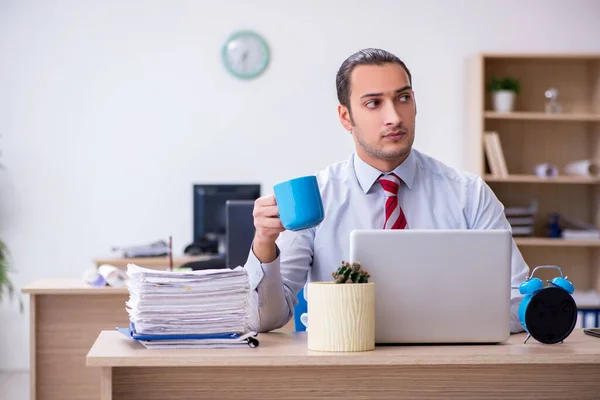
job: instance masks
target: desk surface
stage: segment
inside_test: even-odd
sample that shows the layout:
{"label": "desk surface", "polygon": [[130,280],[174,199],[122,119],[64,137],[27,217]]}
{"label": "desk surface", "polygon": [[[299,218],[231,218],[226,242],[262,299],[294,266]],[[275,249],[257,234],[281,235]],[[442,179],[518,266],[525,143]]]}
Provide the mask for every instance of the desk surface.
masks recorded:
{"label": "desk surface", "polygon": [[[94,258],[94,263],[98,266],[103,264],[107,264],[119,267],[125,267],[130,263],[143,267],[149,268],[154,267],[162,267],[169,266],[169,258],[163,256],[159,257],[141,257],[131,258],[109,257]],[[179,267],[189,262],[198,261],[204,261],[212,259],[216,257],[215,255],[201,255],[197,256],[173,256],[173,267]]]}
{"label": "desk surface", "polygon": [[162,367],[201,366],[234,366],[238,367],[275,366],[355,366],[378,365],[451,365],[514,364],[600,364],[600,339],[584,334],[581,329],[576,329],[564,343],[552,345],[540,344],[532,338],[524,345],[525,334],[512,335],[506,343],[494,345],[466,345],[378,346],[374,351],[351,353],[326,353],[307,351],[307,333],[271,333],[259,335],[260,344],[259,348],[223,349],[201,349],[147,350],[140,344],[116,331],[102,331],[87,355],[87,366],[102,367],[158,366]]}
{"label": "desk surface", "polygon": [[128,292],[127,288],[116,288],[107,286],[103,287],[94,287],[86,283],[81,279],[72,279],[50,278],[36,281],[22,288],[22,292],[34,295],[59,294],[65,294],[69,295],[80,294],[103,294],[127,294]]}

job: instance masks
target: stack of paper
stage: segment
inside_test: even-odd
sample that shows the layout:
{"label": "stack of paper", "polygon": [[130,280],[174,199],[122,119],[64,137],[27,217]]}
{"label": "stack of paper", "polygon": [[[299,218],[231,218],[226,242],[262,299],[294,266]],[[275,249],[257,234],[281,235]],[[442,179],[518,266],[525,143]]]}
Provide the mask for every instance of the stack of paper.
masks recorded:
{"label": "stack of paper", "polygon": [[511,225],[512,236],[531,236],[534,232],[535,220],[538,209],[538,204],[537,200],[532,200],[529,206],[525,206],[505,207],[505,214],[510,225]]}
{"label": "stack of paper", "polygon": [[129,336],[138,340],[148,348],[234,347],[258,344],[253,337],[257,334],[250,331],[247,324],[248,320],[247,297],[249,289],[248,275],[243,268],[180,272],[154,270],[142,268],[134,264],[129,264],[127,268],[129,297],[126,306],[130,320],[130,327],[126,330]]}

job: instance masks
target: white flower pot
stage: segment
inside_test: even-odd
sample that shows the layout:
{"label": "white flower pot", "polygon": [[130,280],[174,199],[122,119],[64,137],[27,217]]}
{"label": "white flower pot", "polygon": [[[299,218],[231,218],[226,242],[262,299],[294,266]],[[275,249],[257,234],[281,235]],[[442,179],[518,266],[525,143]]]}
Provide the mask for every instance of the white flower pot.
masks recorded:
{"label": "white flower pot", "polygon": [[331,282],[313,282],[308,284],[308,322],[307,320],[308,349],[314,351],[341,352],[351,352],[375,350],[375,283],[349,283],[338,284]]}
{"label": "white flower pot", "polygon": [[492,93],[492,100],[494,111],[503,113],[512,112],[514,109],[515,97],[515,92],[507,90],[502,90],[500,91],[496,91]]}

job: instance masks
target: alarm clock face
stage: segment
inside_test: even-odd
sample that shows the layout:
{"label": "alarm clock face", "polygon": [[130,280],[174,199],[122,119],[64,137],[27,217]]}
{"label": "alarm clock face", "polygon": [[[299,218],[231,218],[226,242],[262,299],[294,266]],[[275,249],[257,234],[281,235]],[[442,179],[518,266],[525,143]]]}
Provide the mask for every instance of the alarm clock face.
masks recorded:
{"label": "alarm clock face", "polygon": [[269,61],[269,49],[267,43],[262,37],[255,33],[250,31],[241,31],[230,36],[223,47],[222,52],[222,56],[223,62],[228,71],[235,76],[240,78],[247,79],[253,78],[261,74],[266,68]]}
{"label": "alarm clock face", "polygon": [[532,337],[542,343],[551,344],[557,343],[563,340],[570,335],[575,326],[577,318],[577,309],[576,304],[573,299],[565,290],[554,287],[546,287],[533,295],[525,313],[525,322],[528,330]]}

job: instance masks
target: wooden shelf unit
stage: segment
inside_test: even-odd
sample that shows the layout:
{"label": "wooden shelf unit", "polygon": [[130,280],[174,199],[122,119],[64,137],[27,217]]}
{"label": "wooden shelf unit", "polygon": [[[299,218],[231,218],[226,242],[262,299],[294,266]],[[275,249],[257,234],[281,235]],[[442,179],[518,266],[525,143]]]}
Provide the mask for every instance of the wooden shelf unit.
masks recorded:
{"label": "wooden shelf unit", "polygon": [[484,177],[487,182],[508,183],[519,183],[542,184],[600,184],[600,177],[565,176],[561,176],[544,178],[533,175],[526,175],[512,174],[506,177],[498,177],[487,173]]}
{"label": "wooden shelf unit", "polygon": [[[467,116],[468,124],[468,152],[471,169],[482,176],[505,206],[527,206],[529,201],[537,198],[538,206],[533,237],[515,237],[515,241],[531,269],[539,265],[559,265],[573,282],[577,290],[600,290],[600,240],[570,240],[547,238],[547,217],[554,212],[600,227],[600,177],[567,176],[562,172],[569,162],[585,159],[600,159],[600,54],[547,54],[483,53],[469,60],[469,80]],[[514,112],[500,113],[494,111],[487,85],[491,77],[516,77],[521,83],[521,93],[517,96]],[[509,175],[503,178],[492,175],[487,167],[483,144],[484,132],[498,132]],[[558,101],[562,108],[561,114],[547,114],[544,110],[546,100],[544,93],[550,86],[559,89]],[[559,168],[559,176],[554,178],[539,178],[534,173],[535,166],[546,162],[554,164]],[[546,279],[556,276],[552,270],[542,270],[539,277]]]}
{"label": "wooden shelf unit", "polygon": [[594,240],[593,239],[587,240],[567,240],[559,238],[530,237],[529,237],[515,237],[515,241],[518,246],[523,247],[527,246],[544,247],[544,246],[551,247],[596,247],[600,248],[600,239]]}
{"label": "wooden shelf unit", "polygon": [[600,113],[571,113],[551,114],[547,114],[543,112],[520,112],[500,113],[492,111],[485,111],[483,116],[487,119],[518,120],[545,121],[559,121],[600,122]]}

